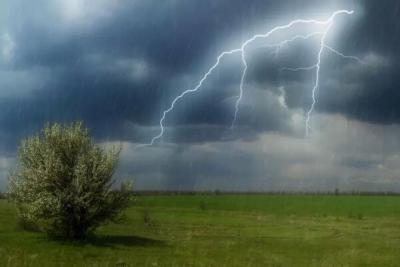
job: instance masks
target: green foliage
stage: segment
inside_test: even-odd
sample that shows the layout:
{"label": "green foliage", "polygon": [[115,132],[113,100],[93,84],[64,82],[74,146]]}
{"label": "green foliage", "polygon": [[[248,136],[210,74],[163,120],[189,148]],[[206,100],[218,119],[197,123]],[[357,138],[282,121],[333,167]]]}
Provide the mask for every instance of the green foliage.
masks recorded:
{"label": "green foliage", "polygon": [[112,190],[113,181],[112,177],[117,166],[119,155],[119,149],[114,149],[107,150],[95,144],[84,125],[80,122],[69,125],[54,124],[45,126],[43,130],[37,135],[22,141],[18,153],[18,161],[16,169],[9,177],[10,197],[13,202],[17,204],[20,220],[27,226],[30,222],[34,225],[40,225],[41,229],[52,235],[68,238],[76,239],[85,237],[100,225],[110,220],[117,219],[122,210],[127,207],[131,190],[131,184],[123,184],[120,191]]}

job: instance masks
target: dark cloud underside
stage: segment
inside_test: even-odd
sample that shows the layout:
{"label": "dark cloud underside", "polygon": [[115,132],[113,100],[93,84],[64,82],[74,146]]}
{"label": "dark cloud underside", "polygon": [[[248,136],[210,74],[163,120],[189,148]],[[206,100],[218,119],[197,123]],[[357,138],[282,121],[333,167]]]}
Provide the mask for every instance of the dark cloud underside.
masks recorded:
{"label": "dark cloud underside", "polygon": [[[253,34],[267,31],[276,25],[284,24],[295,18],[326,18],[336,9],[355,9],[355,16],[339,18],[328,43],[347,55],[354,55],[362,59],[363,63],[341,58],[327,50],[324,54],[315,115],[338,116],[348,120],[365,123],[373,127],[390,127],[400,122],[399,90],[400,28],[398,21],[400,5],[397,1],[299,1],[244,1],[238,0],[208,1],[125,1],[43,0],[32,2],[10,0],[0,4],[0,49],[0,152],[5,157],[12,158],[19,140],[37,131],[47,121],[86,121],[98,141],[147,143],[158,130],[159,119],[164,109],[168,108],[173,98],[185,89],[193,88],[221,51],[237,47]],[[279,53],[269,48],[251,47],[248,52],[249,67],[245,85],[245,92],[236,127],[231,129],[235,102],[238,94],[242,64],[239,55],[224,59],[219,67],[204,84],[201,93],[190,95],[166,118],[167,131],[163,141],[178,146],[189,155],[175,154],[160,170],[161,176],[175,177],[160,184],[167,187],[179,185],[186,188],[204,186],[204,182],[184,179],[198,172],[205,177],[220,177],[222,182],[215,182],[215,186],[230,183],[228,178],[238,175],[259,177],[265,170],[258,154],[249,152],[245,155],[226,158],[208,156],[203,150],[195,150],[192,146],[221,142],[227,145],[237,142],[256,142],[263,135],[279,136],[301,140],[304,132],[304,115],[311,105],[310,95],[315,75],[313,71],[294,73],[280,70],[284,67],[309,66],[316,58],[317,37],[281,49]],[[378,166],[377,160],[351,154],[332,162],[338,166]],[[275,178],[271,173],[265,184],[278,187],[280,174],[277,169]],[[248,162],[245,172],[228,166],[244,160]],[[226,147],[220,145],[214,153],[219,156]],[[143,166],[155,164],[150,156]],[[197,163],[187,169],[188,158]],[[244,182],[239,180],[236,186],[240,188]]]}

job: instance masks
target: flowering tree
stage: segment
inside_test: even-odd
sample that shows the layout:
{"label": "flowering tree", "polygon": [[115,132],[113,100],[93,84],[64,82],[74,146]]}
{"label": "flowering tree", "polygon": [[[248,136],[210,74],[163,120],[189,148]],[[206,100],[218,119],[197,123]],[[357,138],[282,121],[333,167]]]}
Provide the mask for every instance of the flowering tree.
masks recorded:
{"label": "flowering tree", "polygon": [[122,210],[127,207],[131,190],[131,184],[122,184],[120,191],[113,190],[113,175],[117,165],[120,151],[115,149],[107,150],[95,143],[81,122],[68,125],[55,124],[46,126],[40,133],[35,136],[22,141],[18,153],[18,160],[16,168],[9,177],[10,187],[10,198],[17,206],[20,219],[26,223],[37,225],[39,229],[56,236],[75,239],[83,238],[93,231],[101,224],[118,218]]}

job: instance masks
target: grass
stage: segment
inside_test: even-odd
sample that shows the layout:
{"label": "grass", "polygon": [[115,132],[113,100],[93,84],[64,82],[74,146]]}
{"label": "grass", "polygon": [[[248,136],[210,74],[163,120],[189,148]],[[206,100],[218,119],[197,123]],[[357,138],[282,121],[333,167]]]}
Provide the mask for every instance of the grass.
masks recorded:
{"label": "grass", "polygon": [[121,224],[110,224],[100,228],[95,237],[83,242],[64,242],[51,240],[41,233],[27,232],[17,228],[15,209],[4,200],[0,201],[0,266],[397,266],[400,259],[400,197],[392,196],[315,196],[241,195],[225,195],[217,196],[205,195],[203,196],[142,196],[135,199],[126,213],[126,220]]}

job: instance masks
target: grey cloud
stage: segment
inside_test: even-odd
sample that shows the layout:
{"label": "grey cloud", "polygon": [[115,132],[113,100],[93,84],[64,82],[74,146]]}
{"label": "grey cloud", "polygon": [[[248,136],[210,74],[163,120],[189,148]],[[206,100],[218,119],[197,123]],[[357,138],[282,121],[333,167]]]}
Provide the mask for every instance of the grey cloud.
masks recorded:
{"label": "grey cloud", "polygon": [[[228,184],[238,188],[278,188],[288,186],[295,188],[314,182],[322,189],[355,178],[353,187],[360,183],[363,168],[372,170],[364,186],[374,184],[372,174],[379,177],[379,167],[394,184],[397,143],[393,137],[397,132],[396,126],[399,121],[397,62],[399,58],[397,17],[400,5],[392,2],[360,1],[265,1],[192,1],[90,1],[84,6],[65,0],[49,1],[41,0],[34,3],[23,1],[6,1],[0,4],[0,56],[0,151],[3,156],[12,157],[20,139],[35,133],[46,121],[60,121],[85,120],[99,142],[125,142],[133,145],[146,142],[159,131],[158,126],[161,113],[182,90],[193,87],[222,50],[236,47],[252,34],[269,30],[272,26],[287,23],[290,19],[308,17],[326,17],[336,8],[354,8],[357,14],[350,18],[341,18],[329,44],[346,54],[358,55],[369,64],[363,65],[326,53],[321,71],[321,80],[313,126],[317,130],[325,124],[318,119],[318,114],[325,114],[325,118],[337,118],[331,114],[341,114],[365,139],[379,128],[377,138],[390,136],[392,143],[382,148],[382,153],[388,157],[381,161],[378,154],[372,151],[370,158],[362,146],[368,142],[347,142],[349,130],[332,135],[334,129],[320,131],[326,136],[313,135],[319,143],[313,147],[303,140],[304,128],[304,116],[311,103],[310,95],[314,76],[313,72],[292,73],[279,70],[285,66],[292,67],[310,65],[315,58],[314,40],[292,44],[274,56],[274,50],[251,47],[246,53],[249,63],[244,95],[236,127],[230,129],[241,74],[242,64],[238,55],[225,59],[198,94],[192,94],[179,103],[166,120],[166,133],[162,145],[144,151],[144,160],[126,153],[123,160],[134,159],[137,166],[131,172],[138,175],[141,185],[167,187],[223,187]],[[264,152],[260,150],[264,135],[269,140]],[[154,164],[161,164],[159,169],[152,168]],[[372,139],[371,143],[377,144],[379,139]],[[125,173],[130,173],[129,167],[124,167]],[[235,150],[239,145],[248,148]],[[316,180],[319,175],[326,178]],[[188,181],[186,177],[195,177]]]}
{"label": "grey cloud", "polygon": [[[382,139],[382,131],[376,131],[375,126],[354,121],[349,121],[341,116],[318,116],[316,123],[319,127],[315,131],[312,139],[303,139],[271,133],[263,135],[258,139],[229,142],[215,142],[185,146],[171,144],[167,146],[138,149],[133,144],[125,143],[124,148],[124,159],[121,165],[121,173],[128,173],[135,178],[138,186],[145,189],[153,189],[159,187],[161,181],[163,188],[192,190],[203,189],[278,191],[282,190],[331,191],[335,188],[348,191],[357,190],[400,191],[400,185],[398,177],[400,160],[399,153],[400,149],[385,145],[395,141],[400,131],[399,126],[392,130],[392,134]],[[359,146],[365,149],[360,151]],[[347,128],[348,123],[352,126]]]}

